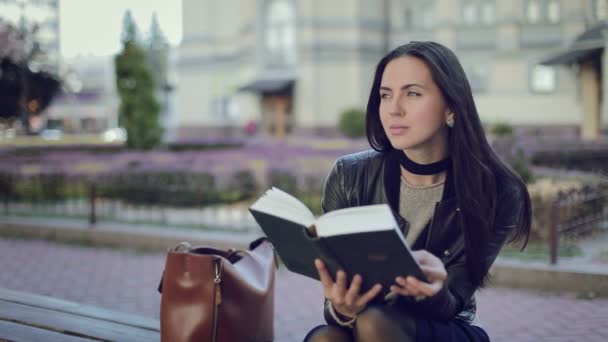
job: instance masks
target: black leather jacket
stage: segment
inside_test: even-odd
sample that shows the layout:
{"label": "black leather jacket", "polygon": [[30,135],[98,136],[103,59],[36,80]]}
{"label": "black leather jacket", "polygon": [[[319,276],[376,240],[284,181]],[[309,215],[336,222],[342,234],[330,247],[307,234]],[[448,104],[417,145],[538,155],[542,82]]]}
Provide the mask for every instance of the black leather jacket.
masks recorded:
{"label": "black leather jacket", "polygon": [[[443,288],[436,295],[417,302],[411,298],[400,296],[398,300],[414,310],[417,316],[433,319],[446,320],[457,318],[471,323],[475,317],[476,307],[474,295],[477,288],[471,280],[467,268],[463,232],[461,228],[463,222],[454,192],[452,179],[448,173],[441,202],[436,203],[433,217],[412,247],[413,250],[425,249],[441,259],[445,266],[448,276]],[[399,163],[387,153],[382,153],[370,150],[345,156],[337,160],[326,180],[323,193],[323,210],[326,212],[342,208],[373,204],[388,203],[397,213],[399,206],[400,172]],[[525,194],[515,181],[505,176],[497,179],[499,195],[498,200],[499,204],[485,259],[485,265],[488,270],[518,221]],[[402,229],[407,233],[407,223],[401,216],[396,215]],[[325,320],[331,324],[335,323],[325,306]]]}

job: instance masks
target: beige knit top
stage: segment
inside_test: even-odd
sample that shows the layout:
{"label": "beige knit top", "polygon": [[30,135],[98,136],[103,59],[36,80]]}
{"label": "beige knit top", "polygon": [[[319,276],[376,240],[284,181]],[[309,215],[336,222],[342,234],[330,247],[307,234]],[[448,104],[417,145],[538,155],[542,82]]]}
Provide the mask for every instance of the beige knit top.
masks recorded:
{"label": "beige knit top", "polygon": [[399,214],[409,222],[409,229],[406,238],[408,245],[412,246],[433,215],[436,203],[440,201],[442,196],[445,182],[444,180],[435,184],[420,186],[412,185],[407,182],[403,176],[401,176]]}

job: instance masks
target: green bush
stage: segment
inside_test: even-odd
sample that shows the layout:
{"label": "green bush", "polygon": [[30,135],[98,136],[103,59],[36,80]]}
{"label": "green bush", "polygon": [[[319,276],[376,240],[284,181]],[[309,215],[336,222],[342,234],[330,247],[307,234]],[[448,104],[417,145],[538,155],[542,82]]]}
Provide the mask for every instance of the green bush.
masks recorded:
{"label": "green bush", "polygon": [[[222,177],[208,172],[196,173],[156,171],[152,171],[132,173],[119,173],[100,176],[95,179],[96,197],[114,200],[120,200],[132,204],[189,207],[225,203],[231,203],[253,197],[257,194],[259,187],[252,172],[248,170],[240,170],[226,176],[222,183],[217,180]],[[41,174],[29,176],[18,176],[7,174],[0,174],[0,201],[14,201],[39,202],[63,200],[80,198],[85,199],[90,196],[91,186],[90,182],[81,177],[74,177],[70,178],[62,174]],[[281,180],[280,184],[284,185],[289,183],[288,176],[278,175]]]}
{"label": "green bush", "polygon": [[196,206],[218,202],[218,196],[213,175],[207,174],[195,174],[160,172],[148,172],[133,174],[119,174],[106,177],[98,183],[100,197],[123,200],[128,203],[137,204],[180,206]]}
{"label": "green bush", "polygon": [[258,187],[254,174],[248,170],[242,170],[236,172],[232,175],[231,175],[225,190],[224,192],[228,197],[229,195],[232,200],[236,201],[254,197],[257,193]]}
{"label": "green bush", "polygon": [[544,166],[553,168],[596,172],[608,174],[608,148],[603,147],[600,143],[595,146],[591,145],[585,146],[575,146],[568,148],[564,148],[560,146],[550,150],[537,152],[532,156],[531,160],[534,165]]}
{"label": "green bush", "polygon": [[534,180],[534,175],[531,169],[530,161],[526,158],[521,149],[519,149],[517,155],[518,156],[511,156],[509,159],[509,163],[511,166],[519,175],[526,184],[531,184]]}
{"label": "green bush", "polygon": [[354,108],[343,111],[340,115],[339,120],[339,128],[342,133],[346,136],[350,138],[357,138],[361,137],[365,135],[365,112],[359,109]]}
{"label": "green bush", "polygon": [[293,195],[297,195],[298,189],[297,178],[294,173],[284,170],[270,170],[267,179],[269,186],[278,188]]}
{"label": "green bush", "polygon": [[10,174],[6,173],[1,173],[0,176],[0,193],[4,196],[0,196],[5,200],[9,200],[7,199],[14,195],[14,176]]}
{"label": "green bush", "polygon": [[512,135],[513,131],[513,129],[512,125],[506,122],[498,122],[491,125],[490,130],[491,133],[497,136],[508,136]]}
{"label": "green bush", "polygon": [[317,175],[304,175],[301,182],[300,191],[298,192],[298,196],[307,207],[316,215],[322,214],[322,192],[323,184],[325,179],[324,175],[320,177]]}

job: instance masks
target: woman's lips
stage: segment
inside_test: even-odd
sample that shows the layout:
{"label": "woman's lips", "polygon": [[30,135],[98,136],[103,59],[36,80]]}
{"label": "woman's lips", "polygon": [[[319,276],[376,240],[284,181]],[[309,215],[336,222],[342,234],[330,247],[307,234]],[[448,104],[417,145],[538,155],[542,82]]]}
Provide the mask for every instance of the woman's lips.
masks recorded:
{"label": "woman's lips", "polygon": [[391,135],[402,135],[406,133],[409,128],[408,126],[390,126],[389,129]]}

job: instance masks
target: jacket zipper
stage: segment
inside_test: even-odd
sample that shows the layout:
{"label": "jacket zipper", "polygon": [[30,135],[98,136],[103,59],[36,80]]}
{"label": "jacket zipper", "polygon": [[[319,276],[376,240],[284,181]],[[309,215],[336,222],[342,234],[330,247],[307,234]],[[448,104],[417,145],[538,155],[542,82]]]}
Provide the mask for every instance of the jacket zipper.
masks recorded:
{"label": "jacket zipper", "polygon": [[436,202],[435,204],[433,213],[430,224],[426,242],[425,245],[425,250],[427,250],[428,252],[430,241],[433,225],[434,220],[439,202]]}
{"label": "jacket zipper", "polygon": [[215,261],[215,266],[214,289],[214,298],[215,296],[214,305],[213,322],[212,341],[216,342],[217,340],[219,313],[219,307],[222,302],[221,289],[220,285],[221,281],[222,265],[222,260],[218,258]]}

